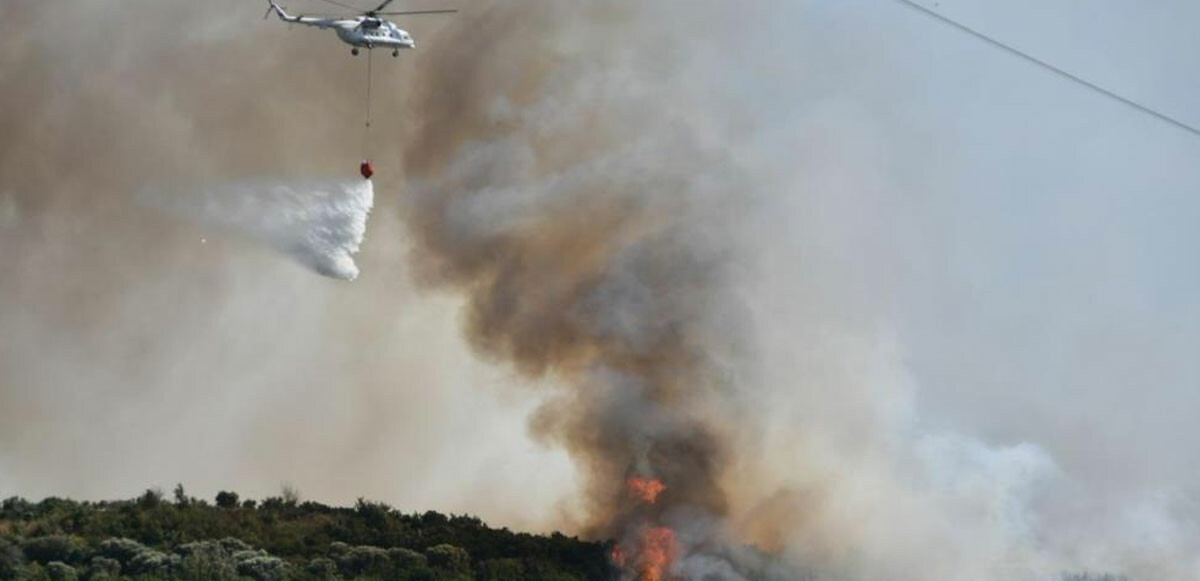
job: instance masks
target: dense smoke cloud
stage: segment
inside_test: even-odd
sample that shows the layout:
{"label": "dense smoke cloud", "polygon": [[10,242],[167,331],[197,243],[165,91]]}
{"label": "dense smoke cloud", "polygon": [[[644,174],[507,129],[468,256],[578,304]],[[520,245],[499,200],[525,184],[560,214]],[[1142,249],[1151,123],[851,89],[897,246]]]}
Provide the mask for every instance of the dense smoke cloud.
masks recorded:
{"label": "dense smoke cloud", "polygon": [[[1070,473],[1045,446],[1020,440],[992,443],[951,430],[922,426],[911,373],[886,328],[888,287],[861,285],[892,281],[898,298],[909,292],[887,263],[864,262],[859,280],[833,271],[823,284],[847,296],[816,296],[826,302],[772,303],[774,288],[751,279],[757,321],[770,332],[753,343],[763,354],[746,355],[742,305],[732,294],[729,256],[746,256],[745,229],[766,223],[780,232],[812,227],[794,239],[875,251],[879,260],[922,261],[881,246],[888,235],[923,244],[904,206],[893,207],[869,139],[853,134],[856,122],[835,109],[828,117],[850,127],[847,138],[828,128],[788,124],[792,137],[765,128],[780,96],[739,96],[737,82],[808,91],[801,81],[772,78],[778,71],[743,71],[736,57],[712,58],[703,41],[727,34],[773,52],[792,30],[786,19],[759,21],[781,5],[737,14],[714,6],[497,4],[453,38],[459,56],[421,68],[426,94],[416,105],[424,124],[407,151],[408,167],[421,182],[412,191],[409,220],[417,234],[419,264],[430,279],[466,290],[471,301],[468,335],[478,348],[535,375],[550,371],[568,390],[535,416],[535,433],[563,442],[588,472],[589,522],[601,534],[645,535],[642,508],[631,506],[624,485],[630,473],[664,478],[667,490],[649,521],[672,527],[686,539],[675,573],[692,578],[740,578],[730,545],[711,550],[729,528],[788,557],[796,569],[835,579],[1048,579],[1067,569],[1105,570],[1152,578],[1185,579],[1196,567],[1188,541],[1177,532],[1189,521],[1152,499],[1127,495],[1119,512],[1069,498],[1091,486]],[[827,210],[806,180],[826,178],[829,169],[786,159],[793,143],[817,161],[835,152],[835,181],[823,184],[845,198]],[[1148,547],[1128,531],[1145,518],[1155,522],[1154,559],[1134,557]],[[822,222],[794,213],[808,208],[778,200],[798,190],[811,206],[827,211]],[[814,288],[798,278],[828,270],[823,264],[794,275],[781,263],[777,278],[800,289]],[[849,145],[806,138],[803,130],[826,131]],[[764,244],[755,249],[766,265],[784,253]],[[1105,533],[1082,532],[1085,521],[1102,517]],[[748,111],[744,102],[775,104],[763,115]],[[803,310],[828,306],[843,322]],[[805,320],[813,329],[790,328],[780,320]],[[712,89],[713,78],[735,87]],[[818,352],[797,354],[796,345]]]}
{"label": "dense smoke cloud", "polygon": [[[447,41],[455,50],[419,69],[422,91],[415,104],[421,122],[405,154],[412,181],[407,218],[415,235],[420,272],[432,283],[452,285],[469,293],[467,337],[479,350],[536,377],[547,374],[564,389],[534,415],[534,434],[566,446],[585,474],[585,529],[593,537],[618,539],[629,578],[656,580],[674,565],[673,552],[696,568],[700,562],[708,550],[725,547],[722,525],[730,506],[724,489],[735,432],[753,432],[741,414],[732,373],[743,344],[742,317],[728,290],[728,261],[738,243],[728,227],[737,224],[750,187],[730,154],[678,84],[674,54],[688,46],[683,40],[660,34],[653,54],[633,35],[618,47],[606,41],[616,29],[636,29],[639,14],[634,5],[602,2],[563,7],[547,1],[483,7]],[[652,500],[641,500],[627,488],[630,479],[651,479],[664,487]],[[698,28],[719,12],[698,6],[687,19]]]}

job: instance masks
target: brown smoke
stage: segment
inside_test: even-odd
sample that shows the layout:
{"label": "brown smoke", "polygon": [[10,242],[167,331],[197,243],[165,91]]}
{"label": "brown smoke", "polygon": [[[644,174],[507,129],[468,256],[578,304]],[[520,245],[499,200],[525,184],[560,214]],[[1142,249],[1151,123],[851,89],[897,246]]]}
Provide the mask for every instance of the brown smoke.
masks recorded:
{"label": "brown smoke", "polygon": [[[625,60],[614,34],[635,23],[622,3],[499,3],[473,11],[436,42],[451,49],[419,69],[415,110],[420,121],[404,153],[412,179],[407,218],[417,244],[415,256],[426,282],[461,289],[469,298],[467,333],[476,349],[534,376],[550,376],[563,389],[534,417],[533,430],[538,436],[563,443],[585,470],[589,533],[609,538],[625,536],[636,523],[671,524],[686,513],[724,517],[729,503],[721,484],[727,473],[737,407],[726,396],[732,388],[723,356],[733,354],[742,338],[725,315],[736,309],[727,292],[727,249],[736,243],[726,228],[736,220],[731,204],[745,188],[729,155],[683,112],[688,106],[659,75],[669,71],[670,38],[655,51]],[[666,487],[657,503],[643,504],[625,488],[630,477],[657,477]]]}

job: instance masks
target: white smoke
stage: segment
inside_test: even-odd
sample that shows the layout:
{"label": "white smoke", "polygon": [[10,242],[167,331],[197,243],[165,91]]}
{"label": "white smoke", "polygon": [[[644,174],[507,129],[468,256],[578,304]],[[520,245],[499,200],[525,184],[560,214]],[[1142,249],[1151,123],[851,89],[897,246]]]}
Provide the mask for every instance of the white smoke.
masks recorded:
{"label": "white smoke", "polygon": [[321,275],[342,280],[355,280],[360,271],[353,258],[365,237],[367,219],[373,206],[374,194],[370,180],[285,182],[260,180],[208,185],[186,195],[163,197],[146,196],[147,202],[203,225],[217,226],[266,244]]}

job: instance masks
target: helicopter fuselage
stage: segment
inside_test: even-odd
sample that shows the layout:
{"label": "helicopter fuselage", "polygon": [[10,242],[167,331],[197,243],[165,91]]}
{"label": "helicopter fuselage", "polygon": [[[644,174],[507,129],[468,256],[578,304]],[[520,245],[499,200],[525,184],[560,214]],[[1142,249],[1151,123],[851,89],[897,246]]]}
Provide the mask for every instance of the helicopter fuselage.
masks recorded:
{"label": "helicopter fuselage", "polygon": [[324,29],[333,29],[341,41],[355,47],[355,55],[358,48],[382,48],[395,50],[415,48],[415,42],[410,34],[396,26],[393,22],[371,15],[360,16],[352,18],[325,18],[306,16],[293,16],[288,14],[272,0],[268,14],[275,12],[281,21]]}
{"label": "helicopter fuselage", "polygon": [[389,21],[367,19],[351,20],[339,21],[344,24],[335,27],[336,34],[342,41],[355,47],[370,48],[410,49],[415,47],[415,42],[409,34]]}

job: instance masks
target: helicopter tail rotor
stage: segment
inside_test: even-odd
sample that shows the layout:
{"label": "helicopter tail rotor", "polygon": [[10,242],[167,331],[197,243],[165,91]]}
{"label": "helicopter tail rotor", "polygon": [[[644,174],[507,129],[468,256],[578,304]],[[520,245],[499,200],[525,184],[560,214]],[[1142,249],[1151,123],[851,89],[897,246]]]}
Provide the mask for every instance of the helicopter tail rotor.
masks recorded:
{"label": "helicopter tail rotor", "polygon": [[267,11],[265,13],[263,18],[266,19],[273,13],[279,16],[282,20],[289,21],[295,20],[285,12],[283,7],[278,4],[275,0],[267,0],[269,4]]}

